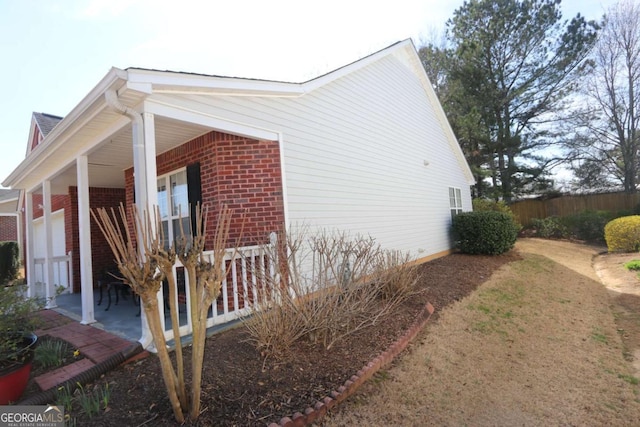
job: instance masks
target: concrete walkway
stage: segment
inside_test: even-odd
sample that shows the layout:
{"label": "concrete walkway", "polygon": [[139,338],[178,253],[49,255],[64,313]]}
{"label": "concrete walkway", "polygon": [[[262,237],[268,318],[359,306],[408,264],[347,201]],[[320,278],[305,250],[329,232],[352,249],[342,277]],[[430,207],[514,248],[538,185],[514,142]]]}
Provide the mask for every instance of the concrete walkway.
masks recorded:
{"label": "concrete walkway", "polygon": [[[56,386],[78,375],[126,348],[135,344],[134,340],[130,341],[90,325],[83,325],[53,310],[44,310],[39,313],[44,321],[44,327],[35,332],[40,339],[46,336],[59,338],[69,343],[82,354],[85,358],[35,378],[36,384],[44,391]],[[145,357],[149,354],[145,350],[134,358]]]}

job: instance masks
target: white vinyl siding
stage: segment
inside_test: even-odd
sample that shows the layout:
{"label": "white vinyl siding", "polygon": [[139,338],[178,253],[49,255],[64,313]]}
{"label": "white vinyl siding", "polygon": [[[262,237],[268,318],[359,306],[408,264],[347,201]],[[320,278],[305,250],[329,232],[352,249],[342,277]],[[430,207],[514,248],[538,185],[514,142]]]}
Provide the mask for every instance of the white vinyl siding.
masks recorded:
{"label": "white vinyl siding", "polygon": [[337,229],[373,236],[385,248],[407,250],[418,258],[449,249],[450,207],[441,192],[451,186],[460,187],[463,208],[470,209],[469,183],[453,151],[420,79],[403,56],[388,55],[364,68],[349,74],[298,98],[222,96],[213,98],[205,95],[152,95],[149,99],[181,108],[281,133],[284,145],[288,218],[290,225],[304,224],[314,228]]}

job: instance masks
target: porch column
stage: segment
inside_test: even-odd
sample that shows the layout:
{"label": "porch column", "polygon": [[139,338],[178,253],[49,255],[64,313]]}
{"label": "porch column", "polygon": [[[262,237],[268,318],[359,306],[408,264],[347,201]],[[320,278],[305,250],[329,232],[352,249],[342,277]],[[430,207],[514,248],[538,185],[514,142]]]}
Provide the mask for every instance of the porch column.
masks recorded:
{"label": "porch column", "polygon": [[[136,206],[139,212],[148,212],[153,216],[153,211],[158,204],[157,193],[157,182],[156,149],[154,115],[150,113],[142,112],[142,120],[143,128],[139,130],[137,121],[133,119],[134,170],[135,180],[134,180],[136,199]],[[141,319],[142,335],[139,341],[145,345],[151,343],[153,339],[143,309]],[[163,291],[161,287],[157,295],[160,313],[164,312],[164,306]],[[160,319],[163,331],[165,327],[164,316],[161,314]],[[155,222],[152,221],[152,227],[154,233],[155,231]]]}
{"label": "porch column", "polygon": [[36,296],[35,291],[36,276],[35,271],[34,253],[33,234],[33,193],[29,191],[25,191],[24,201],[25,199],[25,244],[24,252],[25,260],[25,271],[27,279],[27,296],[32,297]]}
{"label": "porch column", "polygon": [[50,180],[46,180],[42,183],[43,203],[44,237],[45,249],[44,269],[43,273],[46,289],[45,293],[46,299],[46,308],[50,309],[57,307],[56,300],[55,301],[56,291],[54,281],[53,261],[52,224],[51,212],[52,208],[51,189],[51,184]]}
{"label": "porch column", "polygon": [[79,243],[80,267],[81,300],[82,306],[82,324],[88,324],[96,322],[94,315],[93,276],[92,270],[91,225],[89,195],[88,160],[87,156],[79,156],[77,159],[77,182]]}

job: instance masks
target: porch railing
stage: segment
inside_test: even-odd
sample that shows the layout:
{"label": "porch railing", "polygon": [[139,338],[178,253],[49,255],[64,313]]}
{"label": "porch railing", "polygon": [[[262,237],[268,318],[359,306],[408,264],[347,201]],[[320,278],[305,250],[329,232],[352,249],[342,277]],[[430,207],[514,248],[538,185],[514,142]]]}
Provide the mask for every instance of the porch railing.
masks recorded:
{"label": "porch railing", "polygon": [[[72,292],[73,286],[73,275],[71,266],[72,254],[70,251],[67,255],[52,257],[51,261],[53,265],[53,277],[52,279],[54,287],[53,291],[55,296],[56,287],[62,287],[66,290]],[[47,268],[45,258],[34,258],[34,278],[33,283],[35,288],[31,290],[31,295],[34,296],[45,298],[46,296],[45,269]]]}
{"label": "porch railing", "polygon": [[[223,324],[250,314],[252,304],[262,300],[268,288],[268,283],[275,273],[275,264],[267,247],[263,245],[256,245],[226,250],[224,259],[220,261],[227,274],[223,281],[220,295],[213,303],[207,319],[207,327]],[[178,291],[175,296],[180,313],[180,335],[184,336],[192,333],[190,298],[188,278],[183,270],[183,266],[178,260],[173,268],[174,277],[178,278]],[[166,310],[165,333],[166,340],[173,339],[174,334],[168,319],[168,306]],[[203,254],[209,262],[214,263],[212,250]],[[168,298],[168,293],[165,293],[165,302]]]}

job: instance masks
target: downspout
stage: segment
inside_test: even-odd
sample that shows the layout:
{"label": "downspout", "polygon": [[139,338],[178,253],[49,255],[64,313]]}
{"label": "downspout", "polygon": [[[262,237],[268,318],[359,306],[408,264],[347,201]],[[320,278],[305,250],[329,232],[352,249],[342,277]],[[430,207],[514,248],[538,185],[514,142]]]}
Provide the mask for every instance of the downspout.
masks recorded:
{"label": "downspout", "polygon": [[[145,156],[144,129],[144,122],[141,113],[121,103],[115,90],[110,89],[105,92],[105,99],[107,104],[124,115],[130,118],[132,122],[133,162],[134,166],[134,186],[136,197],[136,205],[140,213],[148,210],[147,186],[146,183],[147,178]],[[153,344],[153,339],[143,310],[141,315],[142,329],[142,335],[139,341],[144,349],[148,348]]]}

